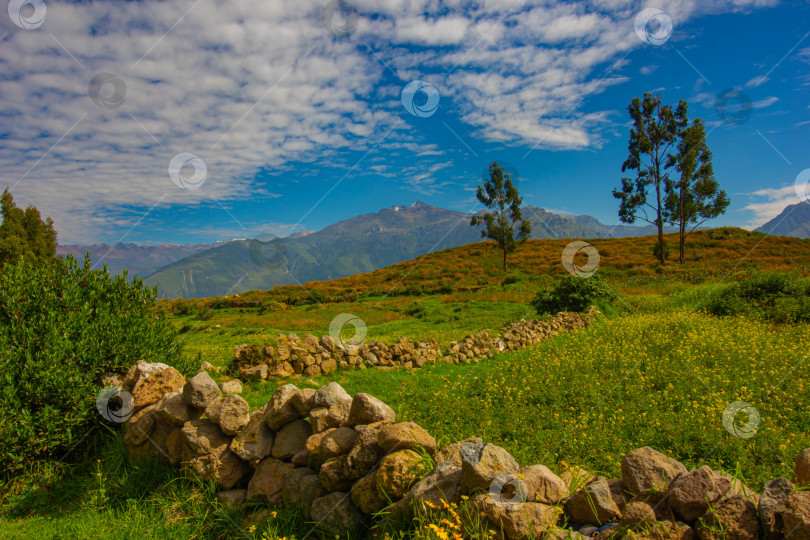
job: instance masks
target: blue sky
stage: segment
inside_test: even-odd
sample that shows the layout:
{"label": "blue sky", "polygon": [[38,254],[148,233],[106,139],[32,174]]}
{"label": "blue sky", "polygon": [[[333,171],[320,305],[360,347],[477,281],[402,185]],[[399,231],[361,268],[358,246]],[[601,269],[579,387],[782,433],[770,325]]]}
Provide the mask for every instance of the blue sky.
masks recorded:
{"label": "blue sky", "polygon": [[[15,0],[0,24],[0,171],[19,204],[33,204],[55,220],[61,243],[117,242],[190,243],[314,230],[358,214],[417,201],[463,211],[478,210],[473,193],[488,162],[505,160],[518,174],[525,203],[562,213],[590,214],[607,223],[617,223],[617,204],[610,191],[619,185],[629,130],[626,104],[646,91],[661,93],[666,102],[689,101],[690,115],[707,121],[717,179],[733,200],[728,213],[713,224],[754,227],[777,215],[785,206],[799,201],[793,182],[810,164],[807,150],[810,137],[810,3],[769,0],[662,1],[596,0],[574,2],[512,1],[358,0],[335,12],[336,3],[301,0],[208,2],[204,1],[67,3],[46,0],[20,7]],[[437,108],[419,117],[402,106],[402,89],[413,81],[425,81],[439,97]],[[656,21],[672,21],[672,31],[660,30],[663,44],[634,32],[634,22],[651,8],[658,10],[647,28],[654,34]],[[717,111],[718,95],[740,96],[730,100],[725,119]],[[739,98],[751,104],[749,114],[737,119]]]}

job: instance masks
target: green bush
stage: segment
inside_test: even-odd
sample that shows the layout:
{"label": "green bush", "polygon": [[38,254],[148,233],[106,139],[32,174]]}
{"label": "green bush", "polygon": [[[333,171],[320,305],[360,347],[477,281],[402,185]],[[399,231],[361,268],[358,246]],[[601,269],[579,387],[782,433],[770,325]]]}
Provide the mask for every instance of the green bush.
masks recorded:
{"label": "green bush", "polygon": [[603,311],[609,308],[616,295],[603,279],[596,275],[586,278],[571,275],[567,275],[554,284],[550,290],[539,292],[532,302],[538,313],[546,313],[555,314],[562,311],[584,312],[593,304]]}
{"label": "green bush", "polygon": [[187,373],[174,332],[155,302],[157,289],[147,289],[138,277],[128,284],[125,275],[111,278],[106,270],[92,270],[88,257],[82,265],[70,256],[65,260],[39,265],[24,261],[4,266],[0,281],[0,426],[0,467],[9,475],[37,464],[61,458],[103,419],[96,409],[95,400],[100,389],[96,381],[101,374],[108,372],[126,372],[136,361],[165,362]]}
{"label": "green bush", "polygon": [[756,272],[720,289],[707,300],[705,307],[708,312],[717,315],[742,315],[750,318],[773,321],[779,323],[793,323],[810,322],[810,279],[787,273]]}

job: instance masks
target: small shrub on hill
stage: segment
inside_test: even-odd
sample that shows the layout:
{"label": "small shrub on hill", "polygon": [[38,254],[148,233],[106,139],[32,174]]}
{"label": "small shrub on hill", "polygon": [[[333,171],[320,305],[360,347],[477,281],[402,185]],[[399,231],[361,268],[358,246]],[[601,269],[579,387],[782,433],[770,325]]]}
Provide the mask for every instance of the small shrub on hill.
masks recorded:
{"label": "small shrub on hill", "polygon": [[797,323],[810,322],[810,279],[787,273],[756,272],[723,288],[708,299],[706,306],[707,311],[715,315],[741,315],[755,319],[767,320],[779,323]]}
{"label": "small shrub on hill", "polygon": [[593,304],[603,311],[609,310],[612,302],[616,297],[614,291],[597,275],[586,278],[570,275],[566,275],[554,284],[550,290],[539,292],[532,302],[538,313],[546,313],[555,314],[561,311],[584,312]]}
{"label": "small shrub on hill", "polygon": [[96,382],[100,375],[107,372],[126,372],[137,360],[166,362],[187,373],[174,333],[163,312],[155,305],[156,290],[146,288],[138,277],[128,284],[125,276],[110,277],[106,270],[92,270],[88,257],[82,265],[69,256],[66,260],[37,265],[23,260],[16,264],[6,265],[0,278],[0,455],[0,467],[7,474],[26,469],[33,465],[60,458],[102,419],[96,409],[95,398],[100,389]]}

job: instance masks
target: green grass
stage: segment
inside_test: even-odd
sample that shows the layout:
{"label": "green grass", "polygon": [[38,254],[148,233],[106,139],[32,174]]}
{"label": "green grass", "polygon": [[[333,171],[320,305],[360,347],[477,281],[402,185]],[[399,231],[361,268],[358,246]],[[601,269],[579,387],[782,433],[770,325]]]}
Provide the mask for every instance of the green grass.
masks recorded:
{"label": "green grass", "polygon": [[[326,377],[246,383],[243,394],[253,410],[266,404],[276,387],[289,382],[314,389],[335,379],[350,393],[367,392],[391,404],[400,419],[420,423],[442,444],[474,436],[505,447],[523,465],[542,463],[558,473],[575,464],[613,478],[620,476],[619,462],[626,451],[650,445],[682,461],[689,469],[705,464],[725,471],[742,471],[746,482],[755,490],[776,477],[791,477],[795,454],[810,446],[810,360],[810,335],[807,324],[783,325],[741,317],[714,317],[703,312],[707,300],[730,285],[720,280],[707,279],[700,272],[675,276],[641,267],[638,273],[607,281],[621,295],[615,311],[581,333],[560,336],[524,350],[500,354],[476,364],[435,364],[416,370],[340,370]],[[125,538],[222,538],[303,535],[308,529],[299,512],[278,509],[248,534],[242,524],[251,507],[226,512],[216,504],[213,487],[156,463],[129,464],[119,434],[107,434],[79,453],[78,463],[57,466],[3,485],[3,511],[15,511],[0,518],[0,538],[106,538],[113,534]],[[356,301],[288,306],[262,312],[255,308],[214,309],[173,318],[189,355],[223,367],[240,343],[274,343],[276,333],[325,334],[334,316],[350,312],[366,322],[369,339],[391,342],[400,336],[437,340],[443,347],[481,329],[495,331],[512,320],[536,317],[528,302],[552,281],[546,276],[518,272],[511,279],[482,284],[479,289],[423,296],[365,297]],[[756,436],[746,439],[733,436],[722,422],[724,408],[740,400],[757,408],[762,418]],[[40,486],[23,498],[26,490],[39,480]]]}
{"label": "green grass", "polygon": [[[805,326],[780,327],[739,318],[720,318],[678,310],[664,314],[634,313],[604,319],[586,331],[558,337],[531,348],[499,355],[476,364],[436,364],[412,371],[347,370],[311,381],[294,381],[301,386],[315,387],[335,379],[351,393],[368,392],[384,400],[396,409],[399,419],[420,423],[443,444],[476,435],[508,449],[521,464],[544,463],[559,474],[569,463],[612,477],[620,476],[619,462],[625,452],[646,445],[665,451],[691,468],[706,464],[716,469],[744,471],[744,478],[755,490],[768,480],[791,475],[794,455],[810,445],[810,419],[802,412],[810,408],[810,363],[806,363],[810,340]],[[112,532],[135,538],[148,526],[152,537],[217,537],[242,519],[244,508],[228,518],[215,505],[211,486],[193,482],[153,464],[144,469],[125,466],[120,438],[113,438],[112,443],[97,454],[100,463],[85,462],[84,466],[27,501],[12,517],[0,521],[0,538],[35,531],[43,538],[101,537]],[[722,424],[724,407],[735,401],[746,401],[758,409],[762,418],[758,433],[750,439],[735,438]],[[290,380],[248,385],[243,394],[254,409],[266,403],[276,386]],[[287,518],[294,526],[281,535],[290,534],[303,523]],[[170,512],[178,516],[175,521],[165,519]]]}

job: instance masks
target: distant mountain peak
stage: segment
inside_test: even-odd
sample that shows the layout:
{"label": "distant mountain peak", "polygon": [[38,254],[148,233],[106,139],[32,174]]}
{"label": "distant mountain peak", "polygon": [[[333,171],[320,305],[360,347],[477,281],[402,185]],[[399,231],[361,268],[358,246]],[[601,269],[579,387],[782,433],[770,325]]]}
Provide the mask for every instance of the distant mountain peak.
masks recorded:
{"label": "distant mountain peak", "polygon": [[780,214],[755,230],[761,232],[772,235],[797,237],[800,238],[810,238],[810,203],[806,202],[801,202],[796,204],[790,205],[784,208]]}

